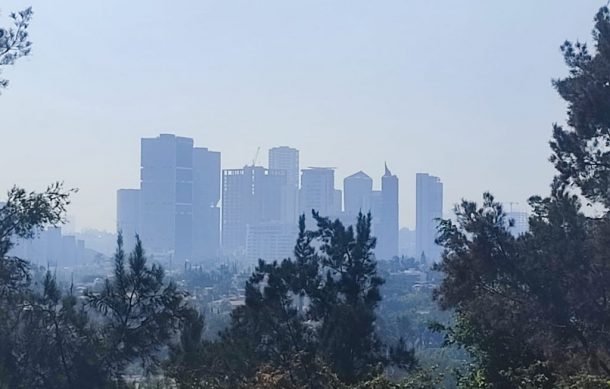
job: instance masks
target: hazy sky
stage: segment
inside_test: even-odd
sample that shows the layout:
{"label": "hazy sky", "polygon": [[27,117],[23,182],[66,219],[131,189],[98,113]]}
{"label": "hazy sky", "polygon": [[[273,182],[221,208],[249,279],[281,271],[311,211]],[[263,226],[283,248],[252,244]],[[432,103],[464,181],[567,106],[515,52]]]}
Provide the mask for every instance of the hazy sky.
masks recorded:
{"label": "hazy sky", "polygon": [[301,149],[301,166],[336,166],[338,187],[345,176],[362,169],[373,177],[378,187],[384,160],[400,179],[401,225],[415,227],[415,172],[428,172],[443,178],[446,210],[462,198],[479,199],[482,192],[490,189],[501,201],[519,202],[522,209],[529,194],[546,194],[553,170],[548,160],[552,122],[563,122],[565,106],[551,87],[551,79],[567,74],[558,46],[566,39],[589,40],[595,12],[605,2],[588,0],[455,1],[413,0],[373,1],[369,0],[183,1],[54,0],[2,1],[2,24],[6,25],[8,12],[32,5],[35,13],[31,28],[34,54],[3,73],[12,83],[0,96],[0,192],[17,185],[36,190],[57,179],[80,189],[70,209],[78,228],[93,227],[114,230],[116,189],[139,185],[139,138],[166,132],[193,137],[197,145],[221,151],[223,168],[237,168],[249,163],[260,145],[260,161],[266,163],[268,147],[287,145]]}

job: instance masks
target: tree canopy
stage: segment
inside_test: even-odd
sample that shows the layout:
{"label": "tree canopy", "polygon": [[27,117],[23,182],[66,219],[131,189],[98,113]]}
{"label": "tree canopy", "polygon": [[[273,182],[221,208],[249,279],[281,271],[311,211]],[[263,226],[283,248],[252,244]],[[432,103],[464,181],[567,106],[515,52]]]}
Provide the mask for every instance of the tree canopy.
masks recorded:
{"label": "tree canopy", "polygon": [[[528,201],[532,210],[528,232],[515,238],[509,231],[510,221],[500,203],[489,193],[484,194],[482,205],[465,200],[455,208],[455,219],[441,222],[439,243],[445,247],[443,261],[436,267],[445,277],[434,295],[442,308],[455,311],[456,325],[444,329],[448,340],[467,349],[474,358],[472,369],[461,380],[463,387],[507,388],[606,387],[610,374],[610,309],[608,297],[610,281],[610,215],[607,210],[609,204],[610,148],[610,13],[605,6],[597,13],[593,35],[596,50],[591,53],[585,44],[567,42],[561,47],[570,75],[553,83],[559,94],[568,104],[567,127],[554,125],[551,160],[559,172],[551,184],[551,193],[548,197],[534,196]],[[595,217],[584,213],[582,200],[604,207],[602,214]]]}
{"label": "tree canopy", "polygon": [[[29,39],[28,29],[33,13],[32,8],[30,7],[18,12],[9,14],[13,23],[13,27],[3,28],[0,27],[0,74],[3,66],[12,65],[20,58],[29,55],[32,47],[32,43]],[[9,80],[0,78],[0,89],[8,87]]]}

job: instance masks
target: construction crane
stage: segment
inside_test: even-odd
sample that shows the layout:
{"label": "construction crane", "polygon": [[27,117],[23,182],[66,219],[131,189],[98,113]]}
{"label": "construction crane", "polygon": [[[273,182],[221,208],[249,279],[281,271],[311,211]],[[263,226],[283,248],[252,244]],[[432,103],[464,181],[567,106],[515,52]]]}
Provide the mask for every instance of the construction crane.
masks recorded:
{"label": "construction crane", "polygon": [[257,160],[258,162],[258,158],[260,151],[260,146],[258,146],[254,157],[252,160],[252,165],[253,167],[256,166]]}

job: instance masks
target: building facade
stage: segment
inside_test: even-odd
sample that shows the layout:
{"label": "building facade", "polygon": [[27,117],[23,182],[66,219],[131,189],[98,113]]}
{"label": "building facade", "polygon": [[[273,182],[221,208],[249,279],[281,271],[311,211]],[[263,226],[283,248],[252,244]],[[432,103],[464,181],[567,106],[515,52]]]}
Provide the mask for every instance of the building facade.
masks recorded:
{"label": "building facade", "polygon": [[203,259],[207,256],[216,256],[219,244],[219,224],[220,212],[218,206],[220,195],[220,153],[194,147],[193,139],[169,134],[162,134],[157,137],[141,139],[140,190],[128,190],[122,189],[117,192],[117,230],[122,230],[127,249],[133,245],[133,236],[138,233],[146,251],[159,259],[174,259],[178,261]]}
{"label": "building facade", "polygon": [[246,166],[241,169],[223,169],[222,188],[222,248],[225,253],[244,253],[246,248],[248,226],[270,222],[282,222],[283,205],[282,200],[286,184],[286,172],[282,170],[272,170],[259,166]]}
{"label": "building facade", "polygon": [[399,225],[399,181],[397,176],[392,174],[386,165],[384,174],[381,179],[382,183],[381,196],[381,210],[379,226],[377,231],[378,239],[378,244],[376,254],[378,258],[388,260],[398,255],[399,251],[398,243]]}
{"label": "building facade", "polygon": [[425,256],[426,260],[434,262],[440,260],[441,248],[435,242],[438,232],[438,219],[442,218],[443,208],[443,185],[440,178],[424,173],[416,173],[416,256]]}
{"label": "building facade", "polygon": [[117,200],[117,232],[122,233],[124,248],[128,251],[132,250],[135,245],[136,239],[136,235],[140,235],[140,189],[119,189],[117,192],[116,202]]}
{"label": "building facade", "polygon": [[313,209],[322,216],[326,216],[335,215],[341,207],[336,205],[338,194],[335,189],[334,184],[334,168],[311,167],[302,170],[300,195],[300,213],[305,215],[309,218]]}
{"label": "building facade", "polygon": [[282,222],[289,224],[296,224],[298,220],[299,210],[298,204],[299,196],[299,150],[285,146],[275,147],[269,150],[268,163],[269,170],[283,170],[286,174],[286,183],[284,197],[282,201],[284,206],[282,212]]}

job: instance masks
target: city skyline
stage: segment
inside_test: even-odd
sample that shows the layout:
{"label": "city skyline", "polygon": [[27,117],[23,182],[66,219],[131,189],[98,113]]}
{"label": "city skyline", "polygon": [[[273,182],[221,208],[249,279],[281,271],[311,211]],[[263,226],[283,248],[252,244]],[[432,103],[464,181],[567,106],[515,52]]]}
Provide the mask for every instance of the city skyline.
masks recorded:
{"label": "city skyline", "polygon": [[[546,194],[553,171],[547,146],[554,122],[563,122],[565,106],[550,86],[551,79],[567,75],[558,46],[567,38],[590,42],[591,19],[599,5],[599,1],[541,1],[527,4],[477,1],[441,7],[429,2],[390,1],[382,5],[363,1],[311,2],[289,6],[276,0],[262,4],[186,1],[180,8],[163,2],[49,2],[33,0],[34,17],[31,27],[33,54],[5,72],[12,84],[3,92],[0,113],[4,119],[0,129],[9,145],[0,162],[13,167],[0,176],[0,193],[16,185],[35,191],[58,179],[78,189],[69,210],[79,228],[114,229],[115,191],[137,182],[137,139],[152,134],[172,131],[198,140],[214,150],[223,150],[226,167],[247,165],[259,146],[265,150],[277,145],[289,145],[300,150],[302,166],[336,166],[338,180],[358,170],[373,173],[384,159],[404,183],[421,170],[442,177],[447,188],[444,207],[448,210],[463,198],[479,200],[483,191],[491,191],[500,201],[525,203],[530,194]],[[400,225],[414,228],[415,195],[402,189]],[[20,1],[4,1],[1,15],[24,6]],[[181,54],[159,57],[159,46]],[[471,50],[464,49],[464,42],[478,42]],[[105,20],[111,19],[117,28],[108,29]],[[445,28],[430,30],[430,21]]]}
{"label": "city skyline", "polygon": [[[380,190],[373,190],[373,179],[361,170],[345,178],[341,190],[335,186],[335,167],[308,167],[300,169],[300,150],[286,146],[277,146],[268,150],[268,166],[258,165],[259,148],[249,166],[228,169],[221,165],[221,151],[211,151],[205,147],[195,147],[195,139],[165,133],[157,136],[141,138],[140,186],[136,189],[119,189],[116,193],[116,233],[123,233],[125,247],[129,249],[135,245],[135,238],[138,234],[149,253],[157,258],[196,261],[221,258],[225,256],[240,257],[252,262],[260,258],[279,260],[292,256],[293,240],[296,235],[298,215],[305,215],[308,225],[314,225],[311,215],[312,210],[324,217],[338,220],[347,225],[353,225],[360,213],[372,215],[372,233],[377,239],[375,253],[378,258],[389,259],[400,255],[399,231],[399,178],[384,164]],[[440,191],[427,189],[432,185],[421,185],[420,178],[426,177],[439,183],[439,178],[423,173],[417,173],[417,222],[426,236],[433,234],[436,222],[442,211],[442,183]],[[418,247],[421,240],[418,232]],[[431,253],[427,246],[424,251]]]}

